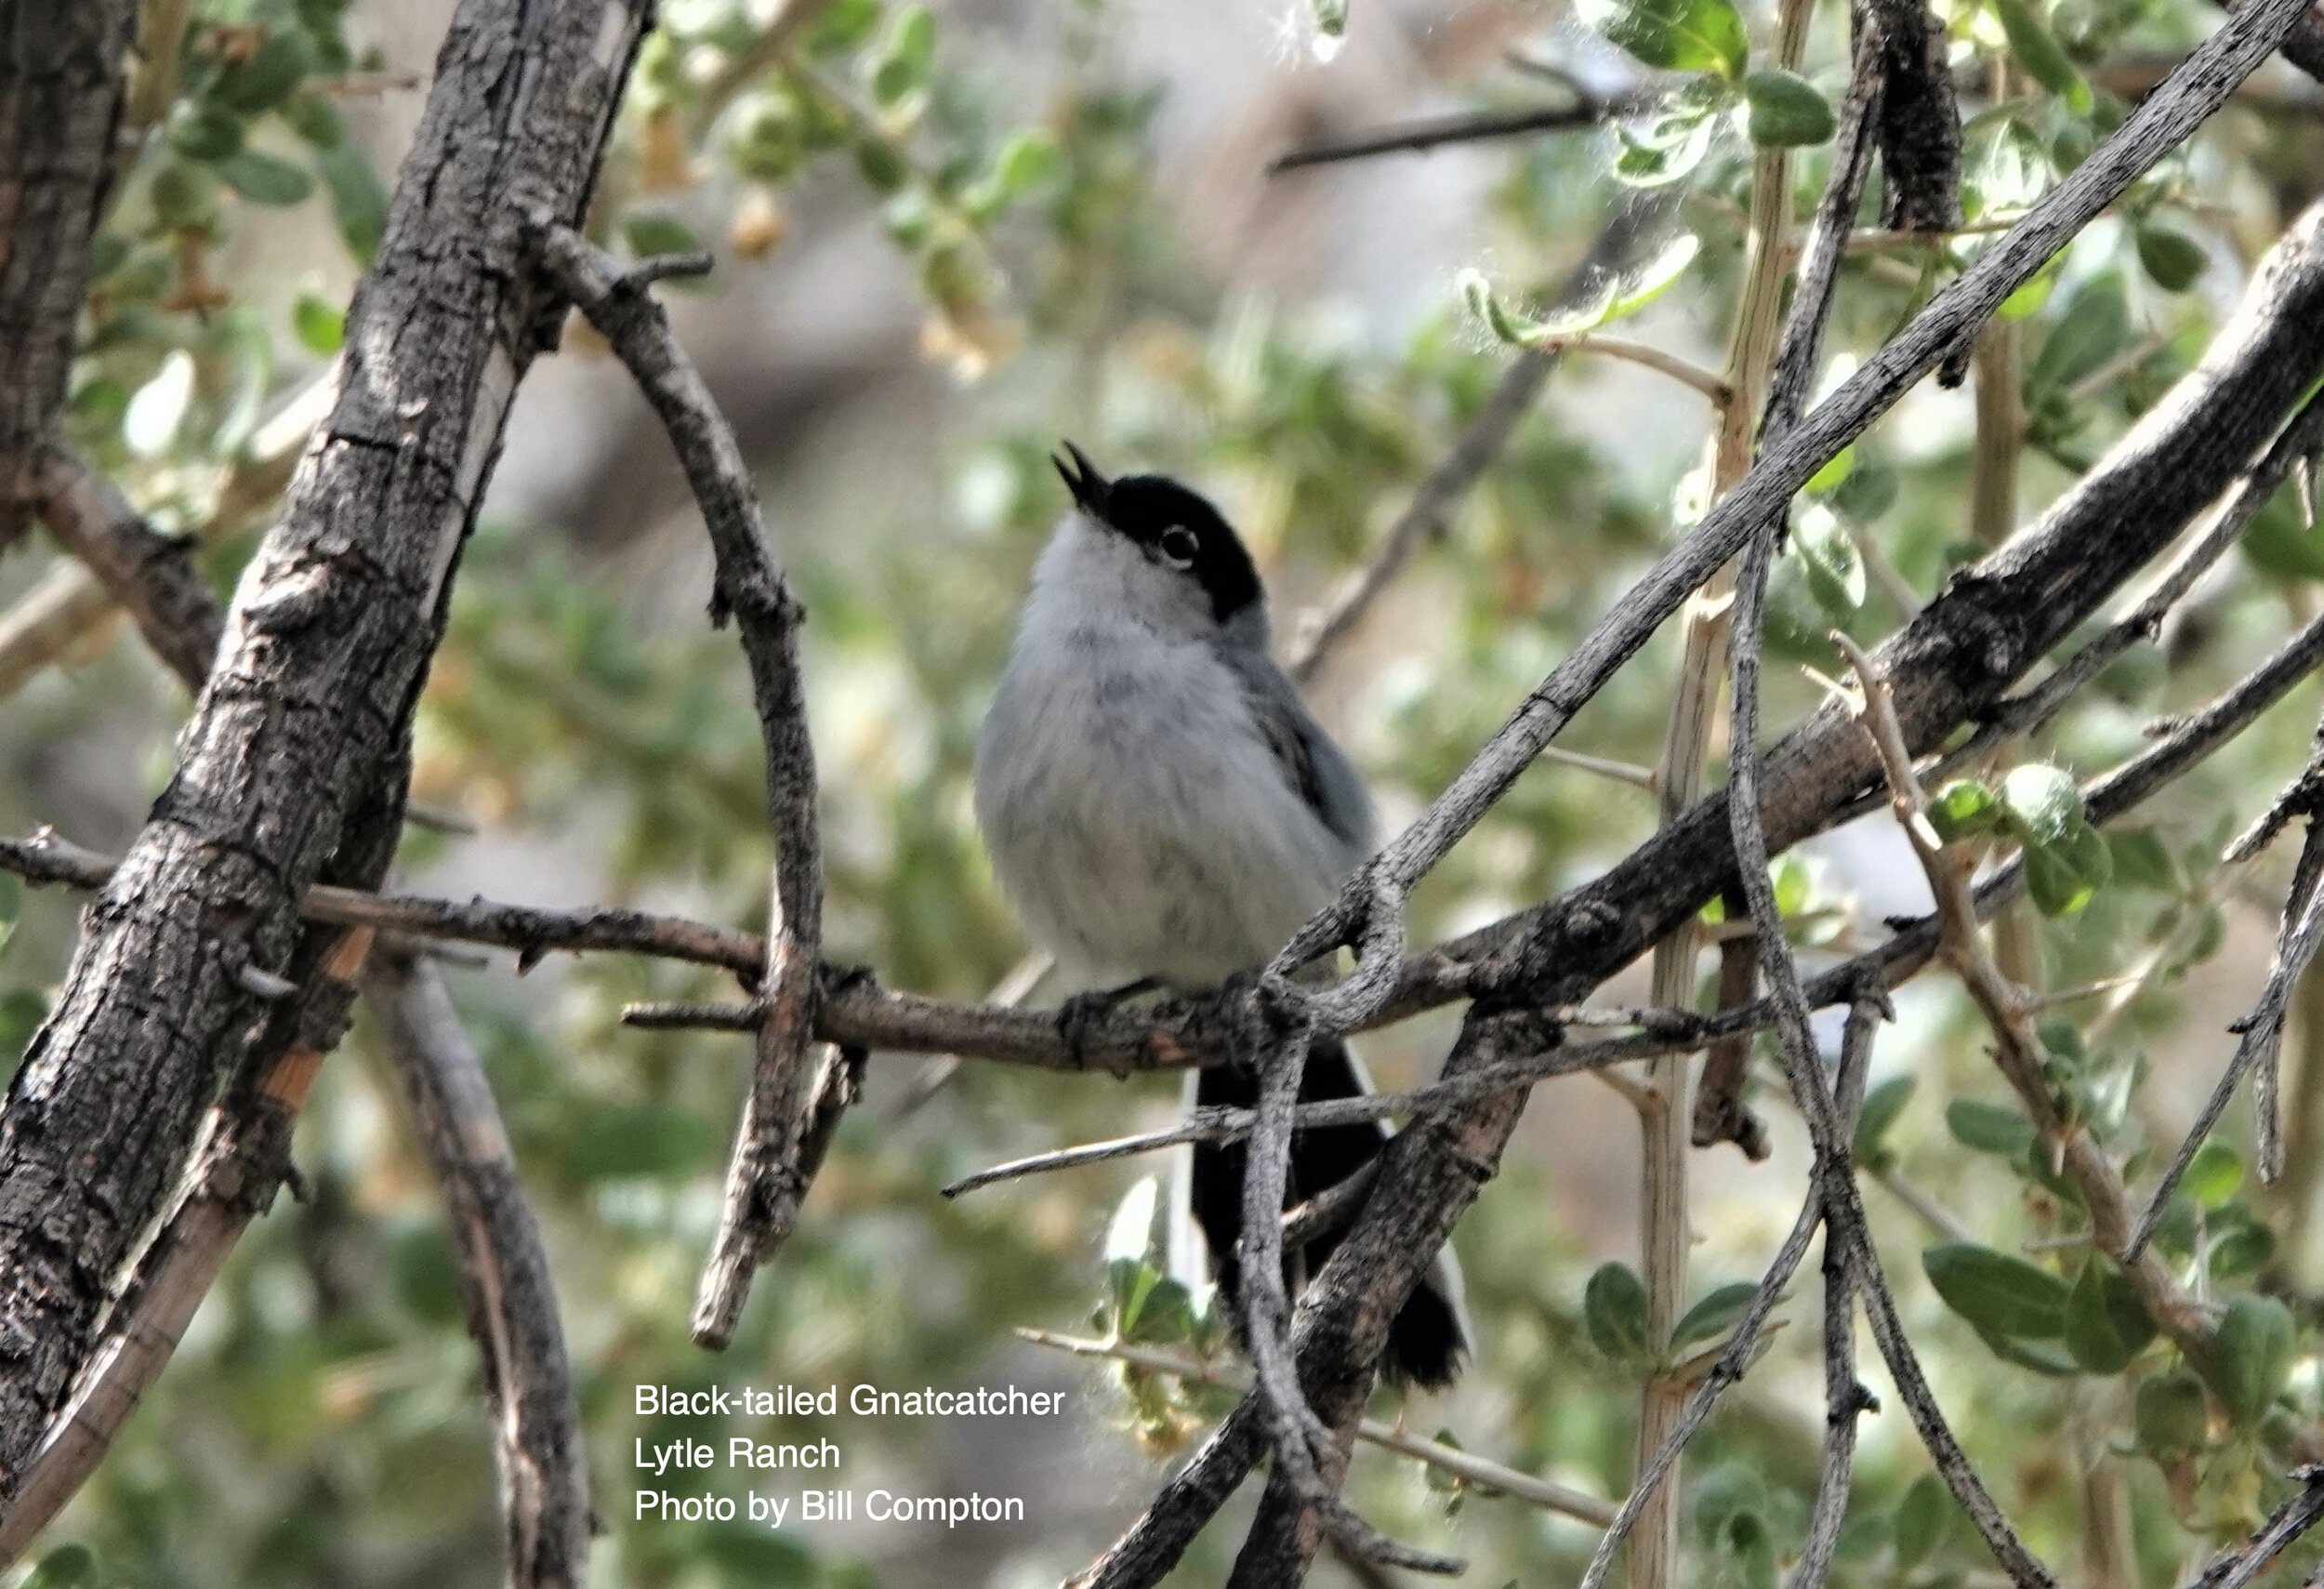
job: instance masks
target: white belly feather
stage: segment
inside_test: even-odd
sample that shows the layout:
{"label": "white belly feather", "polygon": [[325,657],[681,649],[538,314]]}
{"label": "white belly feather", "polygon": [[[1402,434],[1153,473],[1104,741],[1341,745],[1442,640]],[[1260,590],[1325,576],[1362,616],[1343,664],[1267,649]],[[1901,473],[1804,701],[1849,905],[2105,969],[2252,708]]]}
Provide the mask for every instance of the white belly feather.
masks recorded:
{"label": "white belly feather", "polygon": [[1235,678],[1202,643],[1171,642],[1136,624],[1076,629],[1036,654],[1013,656],[980,740],[976,809],[999,882],[1032,934],[1086,979],[1116,981],[1150,976],[1195,987],[1264,962],[1330,895],[1358,860],[1307,806],[1274,753],[1253,729]]}

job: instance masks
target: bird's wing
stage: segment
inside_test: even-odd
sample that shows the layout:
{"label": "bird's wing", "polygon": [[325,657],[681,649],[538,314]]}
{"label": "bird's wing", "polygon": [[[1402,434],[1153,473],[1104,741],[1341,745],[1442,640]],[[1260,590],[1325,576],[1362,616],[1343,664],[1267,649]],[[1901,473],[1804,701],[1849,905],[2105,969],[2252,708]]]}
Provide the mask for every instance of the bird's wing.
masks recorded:
{"label": "bird's wing", "polygon": [[1290,681],[1265,654],[1238,647],[1221,651],[1221,656],[1241,685],[1259,733],[1301,799],[1349,849],[1353,860],[1369,855],[1374,844],[1373,808],[1360,777],[1340,749],[1308,711]]}

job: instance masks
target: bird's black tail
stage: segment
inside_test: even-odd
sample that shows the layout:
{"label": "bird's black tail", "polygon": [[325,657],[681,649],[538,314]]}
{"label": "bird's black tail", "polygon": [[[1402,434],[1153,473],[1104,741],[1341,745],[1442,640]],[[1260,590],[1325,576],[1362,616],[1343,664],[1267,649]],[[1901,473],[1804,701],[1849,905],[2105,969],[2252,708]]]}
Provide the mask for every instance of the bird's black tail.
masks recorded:
{"label": "bird's black tail", "polygon": [[[1468,1348],[1455,1275],[1446,1254],[1424,1276],[1392,1325],[1381,1372],[1391,1381],[1437,1388],[1453,1381]],[[1246,1157],[1243,1144],[1195,1145],[1192,1153],[1191,1210],[1207,1240],[1219,1290],[1239,1329],[1237,1238],[1240,1227]],[[1306,1200],[1353,1174],[1379,1154],[1390,1132],[1377,1121],[1301,1131],[1294,1138],[1286,1207]],[[1353,1053],[1342,1039],[1333,1039],[1316,1043],[1310,1051],[1301,1086],[1302,1103],[1361,1095],[1368,1090]],[[1201,1069],[1194,1095],[1197,1105],[1250,1107],[1256,1103],[1256,1078],[1234,1066]],[[1314,1273],[1340,1242],[1337,1233],[1286,1257],[1295,1275]]]}

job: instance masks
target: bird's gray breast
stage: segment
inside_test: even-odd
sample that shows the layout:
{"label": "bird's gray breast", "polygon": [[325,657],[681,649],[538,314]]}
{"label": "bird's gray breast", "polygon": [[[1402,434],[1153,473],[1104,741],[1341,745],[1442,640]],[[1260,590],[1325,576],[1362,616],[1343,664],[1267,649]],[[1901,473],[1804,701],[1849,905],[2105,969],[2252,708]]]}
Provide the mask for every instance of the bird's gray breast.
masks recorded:
{"label": "bird's gray breast", "polygon": [[[1174,641],[1135,625],[1085,625],[1017,648],[984,729],[977,763],[977,813],[998,879],[1032,934],[1089,979],[1155,976],[1195,986],[1264,961],[1330,894],[1368,847],[1368,821],[1355,839],[1325,821],[1281,748],[1284,724],[1255,713],[1249,681],[1211,644]],[[1362,806],[1352,771],[1288,696],[1302,727],[1327,754],[1336,797]]]}

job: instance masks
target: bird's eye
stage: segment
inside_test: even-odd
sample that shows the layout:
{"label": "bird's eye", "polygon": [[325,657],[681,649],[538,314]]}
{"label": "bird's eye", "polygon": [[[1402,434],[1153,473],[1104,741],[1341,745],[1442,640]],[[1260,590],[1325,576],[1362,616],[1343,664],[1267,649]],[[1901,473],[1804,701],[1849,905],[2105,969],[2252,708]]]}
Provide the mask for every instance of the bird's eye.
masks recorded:
{"label": "bird's eye", "polygon": [[1182,525],[1171,525],[1159,536],[1157,546],[1163,559],[1174,567],[1183,569],[1190,567],[1195,560],[1198,543],[1194,532]]}

